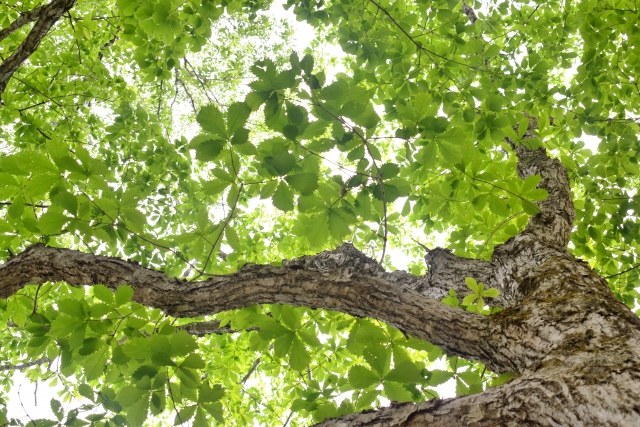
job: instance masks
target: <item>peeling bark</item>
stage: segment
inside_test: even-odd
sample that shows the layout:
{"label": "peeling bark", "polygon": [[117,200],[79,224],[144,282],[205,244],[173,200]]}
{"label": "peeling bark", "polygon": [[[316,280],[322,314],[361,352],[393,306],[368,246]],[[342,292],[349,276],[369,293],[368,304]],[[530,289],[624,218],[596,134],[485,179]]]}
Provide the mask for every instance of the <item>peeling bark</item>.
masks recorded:
{"label": "peeling bark", "polygon": [[[605,280],[565,249],[575,217],[567,172],[560,162],[549,158],[545,151],[516,146],[519,176],[542,175],[539,187],[548,190],[549,198],[539,204],[541,212],[531,218],[524,231],[495,248],[490,262],[461,258],[440,247],[427,253],[428,275],[417,277],[404,272],[385,272],[380,265],[347,243],[335,250],[283,262],[283,267],[247,265],[236,273],[195,282],[178,279],[117,258],[97,256],[72,250],[35,245],[0,266],[0,297],[6,298],[28,284],[63,280],[74,286],[102,284],[114,289],[123,284],[133,285],[135,302],[158,308],[176,317],[199,316],[261,303],[273,303],[329,309],[382,320],[413,336],[441,346],[447,354],[480,361],[496,373],[510,371],[517,374],[510,382],[475,395],[415,404],[404,404],[325,421],[322,426],[500,426],[637,426],[640,413],[640,319],[614,297]],[[465,293],[464,277],[471,277],[503,292],[495,302],[505,309],[487,318],[439,303],[449,288]],[[217,324],[202,326],[204,332],[216,333]]]}
{"label": "peeling bark", "polygon": [[77,0],[52,0],[52,2],[41,8],[33,10],[21,16],[6,28],[2,30],[0,40],[13,32],[22,26],[37,19],[37,21],[28,35],[18,48],[5,60],[0,65],[0,95],[4,92],[10,78],[31,54],[33,54],[41,41],[47,34],[51,28],[63,14],[70,10],[75,4]]}

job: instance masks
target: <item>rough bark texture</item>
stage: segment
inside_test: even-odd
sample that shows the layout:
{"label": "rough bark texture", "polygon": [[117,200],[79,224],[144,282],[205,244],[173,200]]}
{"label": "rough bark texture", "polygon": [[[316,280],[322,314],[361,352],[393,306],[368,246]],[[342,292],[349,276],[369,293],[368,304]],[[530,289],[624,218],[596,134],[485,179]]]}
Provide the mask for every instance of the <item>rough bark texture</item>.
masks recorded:
{"label": "rough bark texture", "polygon": [[[6,298],[28,284],[63,280],[74,286],[102,283],[114,289],[123,284],[131,284],[135,290],[134,300],[179,317],[197,316],[262,303],[280,303],[324,308],[380,319],[409,334],[440,346],[448,353],[479,361],[495,372],[511,371],[517,374],[510,382],[478,394],[452,399],[430,401],[419,404],[404,404],[325,421],[322,426],[635,426],[640,425],[640,319],[614,297],[605,280],[565,249],[575,219],[567,172],[560,162],[549,158],[543,149],[531,150],[521,146],[514,149],[519,159],[518,172],[524,178],[533,174],[541,174],[540,187],[549,191],[549,198],[539,204],[541,212],[532,218],[524,231],[494,250],[491,262],[462,259],[441,248],[427,253],[428,276],[416,277],[404,272],[389,273],[348,243],[335,250],[283,262],[283,267],[248,265],[236,273],[196,282],[183,281],[116,258],[91,255],[72,250],[33,245],[0,267],[0,297]],[[495,302],[505,309],[486,318],[438,302],[452,288],[464,293],[464,277],[473,277],[503,292]]]}
{"label": "rough bark texture", "polygon": [[37,7],[25,13],[23,13],[14,21],[8,26],[0,30],[0,41],[7,37],[11,34],[16,31],[23,26],[38,19],[44,9],[43,7]]}
{"label": "rough bark texture", "polygon": [[61,16],[72,8],[75,4],[77,0],[54,0],[46,6],[34,9],[22,15],[15,21],[0,32],[0,41],[16,30],[24,25],[37,19],[37,21],[28,35],[18,48],[5,60],[0,65],[0,94],[3,93],[11,77],[28,57],[35,51],[41,41]]}

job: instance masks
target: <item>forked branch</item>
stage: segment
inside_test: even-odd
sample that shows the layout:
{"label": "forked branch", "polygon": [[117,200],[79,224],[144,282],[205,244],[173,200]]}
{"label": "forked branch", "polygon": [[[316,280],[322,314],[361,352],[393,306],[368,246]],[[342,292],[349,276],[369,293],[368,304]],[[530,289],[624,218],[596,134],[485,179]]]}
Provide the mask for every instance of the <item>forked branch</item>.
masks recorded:
{"label": "forked branch", "polygon": [[69,11],[75,4],[77,0],[54,0],[39,10],[35,9],[19,18],[2,31],[5,32],[4,37],[27,23],[37,19],[36,22],[28,35],[16,50],[5,60],[0,65],[0,95],[4,92],[10,78],[24,62],[28,57],[34,53],[42,39],[45,37],[51,28],[63,14]]}

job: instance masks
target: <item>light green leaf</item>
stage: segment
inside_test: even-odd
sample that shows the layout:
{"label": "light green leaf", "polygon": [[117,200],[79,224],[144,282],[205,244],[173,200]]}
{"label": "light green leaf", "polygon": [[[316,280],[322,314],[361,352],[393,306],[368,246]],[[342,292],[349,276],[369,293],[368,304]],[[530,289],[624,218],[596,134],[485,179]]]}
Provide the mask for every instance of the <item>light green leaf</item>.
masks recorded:
{"label": "light green leaf", "polygon": [[381,382],[381,378],[374,372],[361,365],[355,365],[349,370],[348,377],[349,383],[354,387],[358,389],[364,389]]}
{"label": "light green leaf", "polygon": [[412,401],[412,393],[410,392],[400,384],[396,382],[388,381],[383,381],[383,388],[385,396],[390,400],[400,402],[408,402]]}
{"label": "light green leaf", "polygon": [[311,357],[304,345],[299,338],[295,337],[292,343],[290,351],[289,363],[292,369],[300,371],[308,367],[311,361]]}
{"label": "light green leaf", "polygon": [[179,330],[172,336],[171,341],[170,355],[173,357],[178,356],[185,356],[198,348],[198,344],[194,338],[190,334],[183,330]]}
{"label": "light green leaf", "polygon": [[384,378],[387,381],[392,381],[400,383],[420,383],[424,379],[422,375],[414,363],[409,360],[405,360],[397,364]]}
{"label": "light green leaf", "polygon": [[75,330],[86,321],[76,317],[72,317],[65,315],[59,315],[52,323],[51,328],[48,333],[48,335],[54,338],[60,338],[68,335]]}
{"label": "light green leaf", "polygon": [[[224,118],[217,106],[210,104],[200,109],[196,119],[201,128],[206,131],[219,136],[224,139],[228,138],[227,130]],[[234,123],[238,121],[238,117],[234,118]]]}
{"label": "light green leaf", "polygon": [[485,297],[494,298],[498,297],[500,293],[498,289],[494,288],[491,288],[487,289],[482,292],[482,296]]}
{"label": "light green leaf", "polygon": [[486,101],[485,101],[488,109],[493,112],[499,112],[502,110],[504,103],[504,99],[502,95],[498,95],[492,94],[487,97]]}
{"label": "light green leaf", "polygon": [[115,295],[115,306],[118,307],[130,301],[134,294],[133,288],[129,285],[122,285],[117,288]]}
{"label": "light green leaf", "polygon": [[230,135],[235,133],[244,126],[248,119],[251,112],[251,108],[249,106],[246,102],[236,102],[231,105],[228,110],[227,115],[227,124],[228,132]]}
{"label": "light green leaf", "polygon": [[297,173],[299,174],[285,176],[285,180],[291,185],[291,187],[304,196],[311,195],[319,186],[318,182],[319,178],[317,174],[313,173]]}
{"label": "light green leaf", "polygon": [[272,197],[272,202],[275,207],[285,212],[294,210],[293,198],[293,194],[289,187],[285,183],[281,181]]}

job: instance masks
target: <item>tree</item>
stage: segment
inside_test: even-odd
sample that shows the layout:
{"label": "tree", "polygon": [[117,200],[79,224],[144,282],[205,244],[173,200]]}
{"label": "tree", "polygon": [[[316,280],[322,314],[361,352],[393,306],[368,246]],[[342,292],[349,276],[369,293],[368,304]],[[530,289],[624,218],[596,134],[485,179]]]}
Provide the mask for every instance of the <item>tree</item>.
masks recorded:
{"label": "tree", "polygon": [[[640,415],[640,320],[633,311],[638,305],[638,162],[640,9],[626,1],[471,3],[456,1],[289,1],[285,6],[316,29],[319,38],[306,53],[287,52],[286,42],[271,44],[272,35],[292,33],[260,13],[269,3],[253,1],[138,1],[94,2],[50,1],[0,4],[1,155],[0,160],[0,290],[3,328],[2,382],[9,386],[12,369],[26,369],[31,379],[64,386],[63,400],[82,396],[84,406],[66,412],[58,400],[49,402],[58,421],[31,420],[29,425],[140,425],[151,416],[172,418],[176,424],[301,425],[636,425]],[[331,43],[342,47],[341,73],[325,74],[332,61],[319,52]],[[452,378],[457,398],[440,400],[434,388]],[[599,140],[595,155],[583,147],[583,133]],[[413,259],[407,271],[394,270],[401,253]],[[433,246],[437,232],[446,235],[447,249]],[[432,362],[445,355],[446,369],[434,369]],[[6,409],[0,409],[0,423],[21,424],[6,419]]]}

